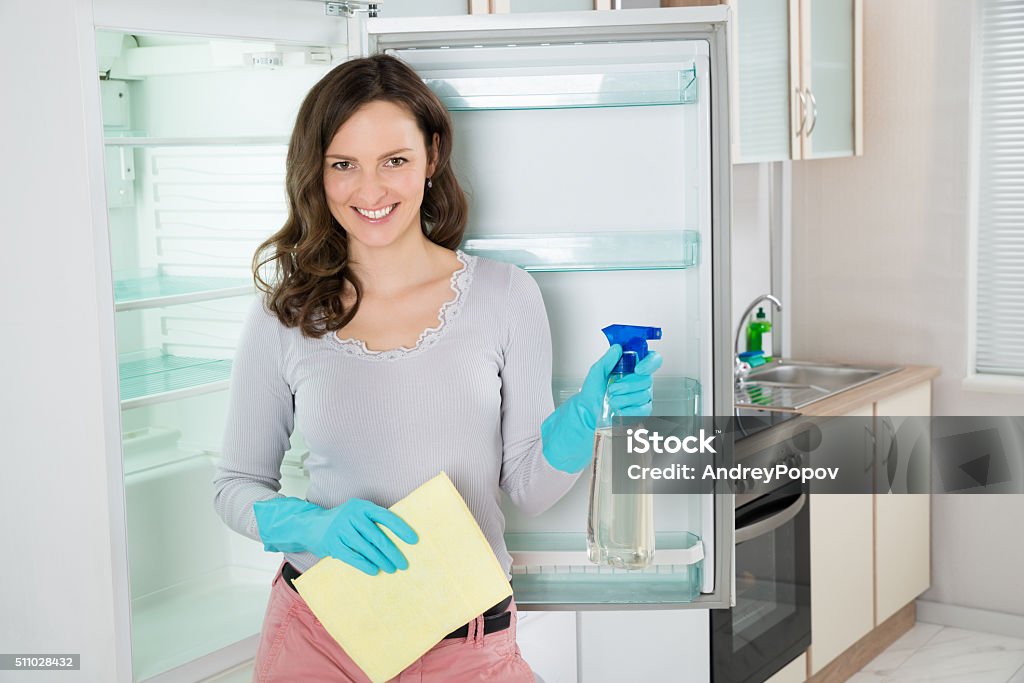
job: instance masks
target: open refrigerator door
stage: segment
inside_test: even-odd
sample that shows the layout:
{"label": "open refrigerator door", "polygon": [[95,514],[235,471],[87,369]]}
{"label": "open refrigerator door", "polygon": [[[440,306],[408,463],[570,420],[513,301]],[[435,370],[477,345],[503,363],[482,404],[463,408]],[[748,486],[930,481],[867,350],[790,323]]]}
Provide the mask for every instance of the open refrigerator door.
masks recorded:
{"label": "open refrigerator door", "polygon": [[[532,273],[542,290],[552,330],[555,402],[560,404],[578,391],[588,367],[608,346],[600,330],[611,322],[661,327],[665,340],[651,344],[666,360],[655,379],[654,414],[691,417],[731,414],[728,290],[729,175],[724,32],[726,7],[622,12],[584,12],[408,19],[369,19],[366,23],[368,52],[392,54],[412,65],[450,110],[455,130],[454,167],[470,198],[470,221],[462,248],[468,253],[512,263]],[[639,606],[664,608],[727,606],[730,599],[732,509],[726,495],[656,495],[654,503],[656,546],[654,564],[641,572],[596,565],[587,560],[585,536],[590,476],[586,471],[569,494],[541,516],[529,519],[505,499],[506,541],[513,558],[513,588],[523,609],[620,609]]]}

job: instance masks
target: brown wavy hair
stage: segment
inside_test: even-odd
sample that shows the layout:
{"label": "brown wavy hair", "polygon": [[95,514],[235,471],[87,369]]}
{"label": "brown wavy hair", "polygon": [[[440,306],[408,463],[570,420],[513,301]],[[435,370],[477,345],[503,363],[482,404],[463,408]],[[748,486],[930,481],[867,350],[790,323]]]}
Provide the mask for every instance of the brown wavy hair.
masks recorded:
{"label": "brown wavy hair", "polygon": [[[423,135],[428,156],[432,156],[433,136],[438,137],[436,165],[431,187],[424,195],[420,212],[421,228],[429,241],[453,250],[461,243],[467,219],[467,201],[451,165],[452,127],[447,109],[409,66],[394,57],[379,55],[347,61],[327,73],[308,93],[299,110],[289,145],[286,163],[288,217],[283,227],[261,244],[253,257],[252,268],[256,287],[264,293],[267,305],[287,327],[299,326],[306,337],[320,337],[345,326],[357,312],[362,298],[362,285],[351,270],[347,233],[329,211],[323,181],[325,153],[336,132],[361,106],[374,101],[387,101],[403,107],[413,115]],[[352,286],[357,299],[347,310],[341,301],[346,281]],[[259,271],[270,263],[274,264],[273,282],[264,280]]]}

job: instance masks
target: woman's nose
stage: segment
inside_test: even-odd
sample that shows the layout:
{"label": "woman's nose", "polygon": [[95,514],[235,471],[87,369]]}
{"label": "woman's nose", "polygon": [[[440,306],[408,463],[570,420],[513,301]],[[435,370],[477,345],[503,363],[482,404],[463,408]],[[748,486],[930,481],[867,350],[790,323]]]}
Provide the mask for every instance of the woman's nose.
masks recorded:
{"label": "woman's nose", "polygon": [[388,193],[388,189],[383,179],[379,174],[372,172],[364,173],[360,180],[360,184],[357,190],[356,197],[360,204],[361,208],[379,208],[379,204],[383,202]]}

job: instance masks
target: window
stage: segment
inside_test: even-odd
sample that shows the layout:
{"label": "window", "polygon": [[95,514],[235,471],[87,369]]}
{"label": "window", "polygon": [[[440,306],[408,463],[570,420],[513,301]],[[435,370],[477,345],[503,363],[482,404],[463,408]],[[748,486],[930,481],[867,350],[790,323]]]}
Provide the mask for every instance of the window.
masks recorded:
{"label": "window", "polygon": [[977,231],[975,351],[974,373],[1024,377],[1024,0],[980,0],[976,55],[979,61],[976,73],[979,77],[976,127],[978,146],[975,178],[978,184],[976,189]]}

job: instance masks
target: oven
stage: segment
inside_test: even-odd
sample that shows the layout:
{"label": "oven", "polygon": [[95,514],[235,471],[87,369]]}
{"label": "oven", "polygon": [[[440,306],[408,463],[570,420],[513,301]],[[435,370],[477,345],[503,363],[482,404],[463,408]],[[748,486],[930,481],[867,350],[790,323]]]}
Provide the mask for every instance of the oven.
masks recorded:
{"label": "oven", "polygon": [[[761,683],[783,668],[807,649],[811,642],[809,517],[810,499],[798,482],[787,480],[760,485],[736,494],[735,529],[735,583],[736,603],[734,608],[710,610],[711,634],[711,680],[715,683]],[[737,441],[737,461],[745,465],[762,466],[782,461],[799,467],[805,457],[788,440],[772,444],[748,456],[743,456],[741,444]]]}

